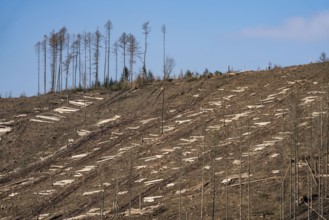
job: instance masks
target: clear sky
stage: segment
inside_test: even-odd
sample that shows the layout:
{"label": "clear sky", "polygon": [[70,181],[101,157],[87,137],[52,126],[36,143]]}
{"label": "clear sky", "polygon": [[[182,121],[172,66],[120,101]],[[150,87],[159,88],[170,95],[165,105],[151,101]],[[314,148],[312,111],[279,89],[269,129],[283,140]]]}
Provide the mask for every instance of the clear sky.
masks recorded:
{"label": "clear sky", "polygon": [[[303,64],[318,60],[319,55],[323,51],[329,55],[329,0],[196,0],[0,0],[0,95],[4,97],[10,95],[19,96],[23,91],[29,96],[37,94],[37,56],[34,50],[35,43],[42,40],[44,34],[48,34],[53,30],[57,31],[64,25],[72,35],[86,31],[95,32],[97,28],[104,33],[104,25],[109,18],[113,22],[112,42],[117,39],[122,32],[134,34],[143,47],[143,37],[141,25],[148,20],[152,29],[149,38],[149,45],[147,57],[147,66],[157,75],[162,75],[162,44],[161,25],[165,24],[167,29],[166,39],[166,52],[177,61],[174,73],[189,70],[202,73],[206,67],[211,71],[219,70],[225,72],[229,64],[236,70],[264,68],[270,63],[283,66]],[[134,67],[137,72],[143,64],[139,60]],[[115,65],[112,58],[111,73],[113,77]],[[120,55],[120,64],[122,67],[122,59]],[[101,74],[103,68],[101,64],[100,70]],[[105,57],[102,52],[101,59]]]}

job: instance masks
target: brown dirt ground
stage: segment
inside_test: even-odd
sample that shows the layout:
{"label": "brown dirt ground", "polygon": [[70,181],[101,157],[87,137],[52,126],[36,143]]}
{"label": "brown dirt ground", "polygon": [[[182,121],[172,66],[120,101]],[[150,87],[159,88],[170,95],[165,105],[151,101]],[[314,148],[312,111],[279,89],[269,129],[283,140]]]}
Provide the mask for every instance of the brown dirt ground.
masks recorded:
{"label": "brown dirt ground", "polygon": [[[328,146],[329,134],[328,93],[329,62],[282,68],[266,71],[255,71],[214,76],[191,81],[175,80],[164,84],[164,96],[162,96],[163,82],[155,82],[135,90],[71,92],[24,98],[0,99],[0,128],[9,127],[13,130],[0,136],[0,219],[99,219],[101,214],[106,219],[128,219],[130,205],[132,219],[179,219],[179,214],[186,219],[201,219],[201,212],[204,219],[226,219],[239,219],[241,206],[242,219],[248,219],[248,209],[250,219],[279,219],[282,212],[287,220],[296,215],[298,219],[307,219],[309,201],[300,204],[290,203],[290,195],[313,197],[310,219],[316,219],[319,211],[325,219],[329,219]],[[64,106],[78,109],[78,112],[61,114],[53,110]],[[92,105],[79,107],[68,102],[79,100],[90,101]],[[97,127],[99,121],[112,118],[114,120]],[[83,129],[91,132],[80,137],[77,132]],[[39,116],[54,116],[58,121],[43,118]],[[282,204],[282,183],[284,179],[284,200]],[[62,180],[72,180],[65,185],[59,186]],[[317,197],[319,186],[323,197]],[[164,133],[162,135],[162,105]],[[35,118],[49,123],[35,122]],[[228,184],[222,183],[228,178]]]}

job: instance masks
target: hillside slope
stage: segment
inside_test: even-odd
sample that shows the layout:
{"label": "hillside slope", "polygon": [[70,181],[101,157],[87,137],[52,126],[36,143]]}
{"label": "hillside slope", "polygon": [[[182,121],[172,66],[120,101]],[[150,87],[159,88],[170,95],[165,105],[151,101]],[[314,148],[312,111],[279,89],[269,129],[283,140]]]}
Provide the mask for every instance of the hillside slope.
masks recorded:
{"label": "hillside slope", "polygon": [[325,219],[329,218],[328,146],[329,134],[328,95],[329,63],[322,63],[276,69],[268,71],[255,71],[204,78],[189,82],[185,81],[166,82],[163,88],[162,82],[156,82],[141,89],[112,92],[108,91],[54,94],[37,97],[13,99],[0,99],[0,219],[101,219],[128,219],[130,214],[132,219],[179,219],[179,215],[185,219],[238,219],[241,214],[244,219],[279,219],[281,215],[290,220],[295,214],[300,219],[317,219],[319,214]]}

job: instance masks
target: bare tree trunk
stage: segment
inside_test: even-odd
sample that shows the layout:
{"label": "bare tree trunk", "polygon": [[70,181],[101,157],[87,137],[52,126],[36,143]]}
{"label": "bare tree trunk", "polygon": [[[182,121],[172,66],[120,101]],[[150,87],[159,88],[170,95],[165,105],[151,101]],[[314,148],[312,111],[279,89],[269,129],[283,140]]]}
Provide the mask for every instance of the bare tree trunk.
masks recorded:
{"label": "bare tree trunk", "polygon": [[164,120],[164,96],[165,88],[163,84],[162,97],[162,104],[161,119],[161,133],[163,136],[164,130],[163,132]]}
{"label": "bare tree trunk", "polygon": [[46,94],[46,89],[47,79],[46,81],[47,76],[45,75],[47,75],[46,66],[47,68],[47,63],[46,59],[47,55],[47,37],[48,36],[44,35],[43,45],[44,61],[44,94]]}
{"label": "bare tree trunk", "polygon": [[327,122],[326,120],[327,125],[326,130],[327,128],[326,137],[326,161],[325,165],[326,171],[326,175],[325,192],[325,198],[329,197],[328,196],[328,187],[329,189],[328,183],[329,185],[328,178],[328,169],[329,157],[328,159],[329,155],[329,116],[328,112],[329,106],[329,101],[327,98],[326,102],[327,100],[327,108],[326,112],[327,116]]}
{"label": "bare tree trunk", "polygon": [[91,50],[91,45],[92,41],[91,37],[91,33],[89,31],[88,35],[88,39],[89,53],[89,87],[93,86],[92,85],[91,78],[92,80],[91,74],[92,76],[92,64],[91,59],[92,61]]}
{"label": "bare tree trunk", "polygon": [[84,78],[84,82],[83,85],[85,90],[87,87],[87,50],[88,42],[87,33],[84,33],[83,37],[84,39],[83,38],[84,42],[84,75],[83,80]]}
{"label": "bare tree trunk", "polygon": [[[204,172],[205,167],[204,169],[205,163],[205,153],[206,137],[206,128],[205,129],[205,133],[204,142],[202,150],[202,178],[201,185],[202,183],[201,190],[201,206],[200,219],[203,220],[203,212],[204,196],[204,174],[205,170]],[[206,125],[204,126],[206,127]]]}
{"label": "bare tree trunk", "polygon": [[[281,190],[281,199],[280,210],[281,208],[280,213],[280,219],[283,220],[284,220],[284,210],[285,194],[285,186],[284,181],[285,183],[285,177],[283,172],[282,171],[282,175]],[[284,152],[285,148],[282,140],[281,145],[281,153],[282,151],[281,156],[282,154],[281,159],[281,170],[283,171],[284,169]],[[284,130],[283,128],[282,131]]]}
{"label": "bare tree trunk", "polygon": [[225,171],[226,181],[225,185],[226,199],[225,197],[226,202],[225,213],[226,218],[224,219],[228,219],[228,186],[227,188],[228,182],[228,157],[226,158]]}
{"label": "bare tree trunk", "polygon": [[143,67],[143,79],[146,80],[147,76],[146,60],[147,46],[147,37],[150,32],[149,22],[145,22],[142,27],[144,31],[143,33],[145,38],[144,39],[144,50]]}
{"label": "bare tree trunk", "polygon": [[239,199],[240,197],[239,212],[240,220],[242,220],[242,175],[241,177],[242,173],[242,134],[241,129],[239,133],[240,139],[239,147],[240,155],[240,160],[239,177]]}
{"label": "bare tree trunk", "polygon": [[[250,142],[251,138],[249,138],[248,145],[248,187],[247,185],[248,189],[248,220],[250,220],[250,176],[251,170],[250,149],[250,144],[251,144]],[[250,125],[250,120],[248,120],[248,132],[249,136],[251,136]]]}
{"label": "bare tree trunk", "polygon": [[107,82],[108,84],[106,76],[107,70],[107,48],[108,50],[107,45],[107,40],[103,41],[105,42],[105,51],[104,56],[105,54],[104,59],[104,86],[107,87]]}
{"label": "bare tree trunk", "polygon": [[127,185],[128,189],[129,203],[128,218],[131,219],[132,200],[133,196],[133,156],[132,152],[129,152],[128,159],[128,168]]}
{"label": "bare tree trunk", "polygon": [[215,220],[215,210],[216,194],[216,185],[215,168],[215,160],[216,158],[215,149],[213,149],[212,154],[213,155],[212,162],[212,176],[213,184],[212,201],[212,220]]}
{"label": "bare tree trunk", "polygon": [[182,179],[182,149],[180,148],[178,152],[179,156],[178,154],[179,164],[179,220],[181,220],[182,204],[181,197],[182,197],[181,193],[182,195],[182,185],[181,187]]}
{"label": "bare tree trunk", "polygon": [[70,51],[70,36],[68,33],[66,37],[67,43],[67,51],[65,67],[66,68],[65,81],[65,90],[68,90],[68,73],[69,75],[70,62],[67,62],[71,59],[70,56],[71,58]]}
{"label": "bare tree trunk", "polygon": [[[320,140],[319,157],[319,212],[322,216],[323,214],[323,199],[322,190],[323,192],[322,185],[322,179],[323,181],[322,174],[322,159],[323,141],[323,94],[321,97],[321,104],[320,121]],[[322,93],[323,91],[323,85],[322,87]]]}
{"label": "bare tree trunk", "polygon": [[109,34],[108,42],[108,46],[107,61],[107,74],[106,79],[107,77],[107,83],[109,83],[110,79],[110,47],[111,49],[110,40],[110,36]]}
{"label": "bare tree trunk", "polygon": [[38,58],[38,97],[40,94],[40,57],[41,43],[39,42],[37,42],[36,47]]}
{"label": "bare tree trunk", "polygon": [[75,62],[74,77],[74,88],[78,87],[77,86],[77,76],[78,62],[78,50],[79,49],[75,48]]}
{"label": "bare tree trunk", "polygon": [[113,207],[115,211],[115,216],[117,219],[118,215],[118,207],[119,209],[118,204],[118,197],[119,187],[118,176],[116,179],[115,194],[115,200],[113,206],[115,207]]}
{"label": "bare tree trunk", "polygon": [[72,88],[75,88],[75,49],[73,45],[71,46],[73,46],[72,51]]}
{"label": "bare tree trunk", "polygon": [[79,34],[78,33],[76,41],[77,53],[76,67],[78,70],[78,77],[79,75],[78,83],[78,87],[81,88],[82,86],[82,78],[81,74],[82,76],[81,69],[81,35]]}
{"label": "bare tree trunk", "polygon": [[116,73],[115,77],[115,81],[118,82],[117,76],[118,74],[118,44],[119,43],[115,42],[114,47],[115,61],[116,62],[115,65],[115,73]]}
{"label": "bare tree trunk", "polygon": [[166,78],[165,63],[165,59],[166,55],[165,50],[165,46],[166,30],[166,26],[164,25],[162,25],[161,30],[163,34],[163,75],[164,73],[163,77],[164,81]]}
{"label": "bare tree trunk", "polygon": [[[307,205],[308,203],[307,210],[307,219],[310,220],[310,201],[312,194],[310,192],[310,187],[311,173],[310,175],[311,170],[310,169],[308,173],[307,171]],[[308,155],[311,155],[310,147],[308,147]]]}
{"label": "bare tree trunk", "polygon": [[290,208],[289,206],[290,210],[290,219],[292,216],[292,207],[293,209],[292,205],[293,206],[292,202],[293,198],[292,193],[292,179],[293,181],[292,176],[292,164],[293,166],[292,162],[293,164],[292,159],[293,159],[292,154],[292,147],[290,147],[290,163],[289,170],[290,180],[289,178],[290,186],[289,190],[290,198]]}
{"label": "bare tree trunk", "polygon": [[104,203],[104,196],[103,181],[103,173],[101,169],[103,168],[101,167],[100,166],[98,172],[99,172],[98,176],[99,174],[100,186],[100,190],[101,188],[100,193],[100,219],[103,220]]}
{"label": "bare tree trunk", "polygon": [[105,63],[107,63],[106,81],[106,84],[107,86],[110,80],[110,57],[111,41],[111,31],[113,27],[112,23],[109,19],[105,24],[106,34],[107,35],[105,40],[107,45],[107,55],[104,56],[108,59],[107,60]]}
{"label": "bare tree trunk", "polygon": [[99,84],[99,75],[98,77],[99,71],[99,55],[100,55],[99,53],[101,37],[101,34],[98,29],[95,33],[95,38],[94,45],[95,49],[94,56],[95,72],[95,87],[97,88]]}

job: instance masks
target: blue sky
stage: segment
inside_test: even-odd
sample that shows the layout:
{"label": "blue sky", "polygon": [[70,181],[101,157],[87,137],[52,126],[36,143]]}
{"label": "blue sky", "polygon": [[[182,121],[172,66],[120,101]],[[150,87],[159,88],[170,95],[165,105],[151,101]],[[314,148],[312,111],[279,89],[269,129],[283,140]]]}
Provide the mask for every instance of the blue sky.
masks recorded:
{"label": "blue sky", "polygon": [[[110,19],[113,23],[112,42],[117,39],[122,32],[134,34],[143,47],[143,38],[141,25],[148,20],[152,29],[149,38],[149,45],[147,57],[147,66],[157,75],[161,75],[162,69],[162,44],[161,25],[165,24],[167,28],[166,41],[166,53],[176,60],[175,74],[188,69],[197,72],[203,72],[206,67],[211,71],[219,70],[226,71],[229,64],[236,70],[264,68],[271,62],[282,66],[303,64],[316,61],[322,51],[329,53],[329,0],[251,0],[247,1],[242,0],[139,0],[0,0],[0,95],[5,96],[9,95],[18,96],[24,91],[28,96],[37,95],[37,56],[34,50],[36,42],[42,40],[43,34],[48,34],[53,30],[57,31],[64,25],[72,35],[86,31],[94,32],[98,28],[103,33],[106,21]],[[140,61],[135,64],[134,69],[138,72],[142,65]],[[115,65],[112,59],[111,68],[111,73],[114,74]],[[119,61],[122,66],[121,55]],[[102,52],[101,59],[105,57]]]}

